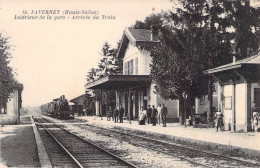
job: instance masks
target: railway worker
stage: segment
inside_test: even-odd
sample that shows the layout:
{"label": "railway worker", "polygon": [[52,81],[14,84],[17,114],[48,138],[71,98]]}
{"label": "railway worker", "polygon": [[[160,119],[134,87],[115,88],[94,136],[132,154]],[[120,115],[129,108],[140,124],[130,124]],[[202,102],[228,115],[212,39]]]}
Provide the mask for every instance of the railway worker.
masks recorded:
{"label": "railway worker", "polygon": [[223,129],[221,129],[223,125],[222,126],[223,122],[223,114],[222,114],[220,109],[219,108],[215,115],[216,117],[216,130],[217,128],[216,132],[218,132],[218,128],[220,128],[221,131]]}
{"label": "railway worker", "polygon": [[117,123],[118,122],[118,118],[119,112],[117,106],[114,111],[114,116],[113,114],[114,118],[114,122]]}
{"label": "railway worker", "polygon": [[163,103],[161,111],[161,115],[162,119],[163,127],[166,127],[166,117],[168,113],[168,111],[167,107],[165,107],[164,103]]}
{"label": "railway worker", "polygon": [[111,120],[111,116],[113,116],[113,113],[112,108],[113,107],[109,106],[109,110],[107,112],[107,121],[110,121]]}
{"label": "railway worker", "polygon": [[120,104],[119,115],[120,123],[123,123],[124,109],[122,105],[123,104]]}
{"label": "railway worker", "polygon": [[139,113],[139,125],[145,125],[145,119],[147,115],[147,111],[145,109],[143,105],[141,108],[141,111]]}
{"label": "railway worker", "polygon": [[158,121],[158,124],[160,124],[161,116],[161,110],[162,108],[160,103],[159,103],[157,108],[158,114],[158,119],[157,117]]}
{"label": "railway worker", "polygon": [[152,108],[149,106],[151,105],[148,105],[147,112],[147,116],[148,124],[152,123],[151,122],[151,120]]}
{"label": "railway worker", "polygon": [[151,126],[156,126],[156,117],[158,114],[158,112],[154,105],[152,107],[151,120],[153,125]]}

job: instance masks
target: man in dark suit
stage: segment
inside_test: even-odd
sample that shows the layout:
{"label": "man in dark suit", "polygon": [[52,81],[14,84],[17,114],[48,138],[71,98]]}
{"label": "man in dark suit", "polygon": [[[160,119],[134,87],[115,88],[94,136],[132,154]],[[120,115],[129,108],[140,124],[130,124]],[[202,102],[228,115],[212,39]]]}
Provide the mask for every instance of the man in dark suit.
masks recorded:
{"label": "man in dark suit", "polygon": [[147,114],[148,124],[152,123],[151,122],[151,119],[152,109],[149,104],[147,110]]}
{"label": "man in dark suit", "polygon": [[124,109],[122,105],[121,103],[119,111],[119,115],[120,123],[123,123]]}
{"label": "man in dark suit", "polygon": [[167,106],[166,108],[163,102],[163,106],[161,110],[161,115],[162,119],[163,127],[166,127],[166,117],[168,113],[168,111]]}
{"label": "man in dark suit", "polygon": [[153,104],[152,109],[151,117],[152,123],[153,125],[151,126],[156,126],[156,117],[158,113],[158,112],[154,105]]}
{"label": "man in dark suit", "polygon": [[118,108],[117,106],[114,111],[114,122],[117,123],[118,121],[118,117],[119,113]]}

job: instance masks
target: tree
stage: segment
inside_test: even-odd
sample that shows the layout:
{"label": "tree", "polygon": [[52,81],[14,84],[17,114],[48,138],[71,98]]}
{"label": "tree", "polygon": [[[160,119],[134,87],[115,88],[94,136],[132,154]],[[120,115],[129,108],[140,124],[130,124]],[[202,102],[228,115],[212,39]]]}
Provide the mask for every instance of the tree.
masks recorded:
{"label": "tree", "polygon": [[[208,34],[209,36],[208,41],[208,45],[207,50],[209,54],[209,68],[214,68],[214,67],[229,63],[232,61],[232,55],[236,54],[237,59],[242,59],[250,56],[253,54],[255,54],[258,49],[259,45],[259,21],[260,13],[259,8],[254,8],[250,6],[250,1],[246,0],[235,1],[215,0],[206,2],[208,3],[209,19],[208,18],[209,26]],[[212,76],[209,76],[209,89],[208,98],[210,101],[210,107],[208,113],[208,122],[213,119],[212,113],[213,109],[212,108],[213,97],[212,93],[214,89],[213,80]]]}
{"label": "tree", "polygon": [[[162,18],[159,20],[163,23],[159,28],[160,32],[159,36],[161,43],[151,50],[152,61],[151,70],[151,75],[155,83],[157,92],[163,97],[167,99],[179,99],[181,104],[183,104],[183,100],[187,100],[188,105],[194,102],[194,98],[204,98],[207,94],[211,104],[208,115],[208,121],[212,120],[212,93],[214,89],[214,79],[210,76],[205,76],[202,71],[231,62],[232,58],[232,39],[236,42],[237,53],[240,53],[240,58],[248,56],[242,52],[256,50],[259,45],[259,16],[259,10],[250,7],[246,1],[229,1],[219,0],[215,1],[203,0],[179,0],[176,8],[169,12],[165,12],[161,14]],[[185,112],[185,105],[180,112],[182,122],[184,122]],[[147,24],[137,23],[142,26]],[[249,39],[244,39],[249,35]],[[235,30],[231,31],[232,27]],[[234,11],[232,7],[235,7]]]}
{"label": "tree", "polygon": [[10,49],[11,47],[9,43],[8,42],[9,37],[4,37],[1,32],[0,35],[0,111],[3,107],[5,111],[6,109],[6,103],[7,103],[11,93],[12,93],[14,85],[16,84],[16,82],[14,78],[13,71],[9,64],[11,58]]}
{"label": "tree", "polygon": [[[120,60],[117,56],[117,51],[119,47],[119,42],[117,48],[113,48],[106,42],[105,42],[101,50],[101,52],[100,54],[102,57],[98,63],[98,68],[96,69],[93,68],[88,72],[87,77],[87,83],[89,83],[107,76],[108,75],[117,75],[121,73],[121,64],[122,60]],[[102,93],[102,105],[105,104],[106,104],[106,108],[108,108],[108,106],[114,106],[115,104],[115,90],[106,90],[106,91]],[[101,98],[101,90],[97,89],[95,90],[93,90],[94,98],[94,100],[100,100]]]}
{"label": "tree", "polygon": [[144,29],[148,30],[152,28],[151,27],[152,25],[157,27],[161,27],[162,23],[163,24],[162,16],[159,12],[158,14],[152,14],[146,17],[144,21],[143,22],[141,21],[136,21],[134,25],[132,26],[136,29]]}
{"label": "tree", "polygon": [[234,45],[233,49],[236,54],[237,58],[238,59],[242,59],[248,57],[253,54],[258,50],[260,42],[260,38],[259,34],[260,32],[259,28],[260,22],[260,8],[255,8],[251,6],[250,5],[250,1],[248,0],[227,1],[223,0],[219,0],[218,3],[219,5],[223,6],[223,13],[225,16],[225,18],[219,18],[220,22],[219,22],[222,27],[227,30],[227,29],[230,31],[228,31],[230,38],[234,41]]}
{"label": "tree", "polygon": [[154,81],[157,85],[157,92],[163,97],[167,99],[179,99],[180,103],[183,107],[180,107],[180,122],[183,123],[186,115],[186,107],[194,104],[195,98],[203,98],[208,93],[208,78],[203,73],[204,70],[208,69],[209,65],[207,48],[208,28],[208,21],[209,15],[207,11],[208,7],[207,6],[206,0],[197,1],[191,0],[179,1],[180,8],[175,9],[169,12],[164,12],[163,17],[164,23],[160,30],[159,36],[161,43],[151,50],[152,61],[151,70],[151,75]]}
{"label": "tree", "polygon": [[117,49],[111,48],[111,47],[106,41],[103,46],[100,54],[102,57],[98,64],[99,69],[97,71],[97,75],[99,75],[99,78],[106,77],[104,76],[110,75],[114,75],[120,73],[120,68],[118,64],[118,60],[116,56],[117,52]]}

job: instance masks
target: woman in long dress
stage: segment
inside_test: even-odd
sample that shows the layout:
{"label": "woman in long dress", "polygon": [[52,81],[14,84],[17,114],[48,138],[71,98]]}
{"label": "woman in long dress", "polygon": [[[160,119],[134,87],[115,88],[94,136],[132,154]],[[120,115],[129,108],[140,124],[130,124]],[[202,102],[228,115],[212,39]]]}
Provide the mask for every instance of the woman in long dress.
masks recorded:
{"label": "woman in long dress", "polygon": [[145,109],[143,105],[141,108],[141,111],[139,113],[139,125],[145,125],[145,119],[147,115],[147,111]]}
{"label": "woman in long dress", "polygon": [[256,106],[255,102],[253,102],[252,111],[252,120],[251,118],[252,132],[258,133],[256,132],[258,132],[258,128],[259,122],[258,124],[259,120],[259,115],[258,110]]}

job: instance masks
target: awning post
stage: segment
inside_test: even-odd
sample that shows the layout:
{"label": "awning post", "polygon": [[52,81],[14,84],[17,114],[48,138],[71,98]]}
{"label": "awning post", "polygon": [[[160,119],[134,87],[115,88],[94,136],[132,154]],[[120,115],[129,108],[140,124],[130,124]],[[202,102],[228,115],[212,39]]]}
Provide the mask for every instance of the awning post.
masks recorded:
{"label": "awning post", "polygon": [[129,120],[129,124],[131,124],[131,120],[130,109],[130,103],[131,105],[130,98],[131,98],[130,93],[130,87],[129,85],[128,96],[128,112]]}
{"label": "awning post", "polygon": [[101,97],[100,104],[101,107],[100,108],[101,117],[101,120],[103,120],[102,116],[103,116],[102,103],[102,89],[99,90],[101,90],[101,94],[100,99]]}

